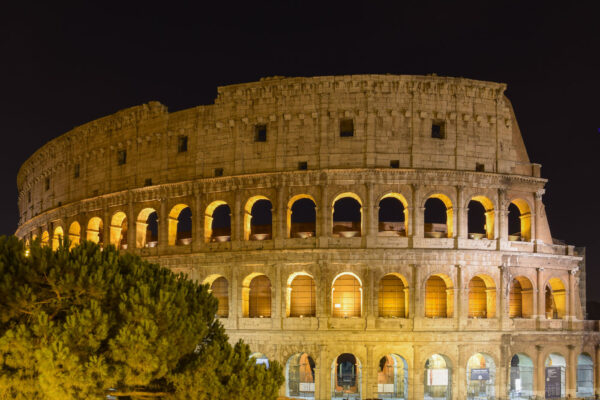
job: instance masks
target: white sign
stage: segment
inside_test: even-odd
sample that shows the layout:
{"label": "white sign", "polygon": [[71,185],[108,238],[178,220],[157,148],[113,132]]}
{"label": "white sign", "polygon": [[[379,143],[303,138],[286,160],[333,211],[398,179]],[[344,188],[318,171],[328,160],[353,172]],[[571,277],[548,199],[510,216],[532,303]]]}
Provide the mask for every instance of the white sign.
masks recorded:
{"label": "white sign", "polygon": [[520,378],[516,378],[514,381],[515,391],[520,392],[522,389],[522,385],[521,380]]}
{"label": "white sign", "polygon": [[448,386],[448,369],[428,369],[427,372],[428,372],[427,377],[427,382],[428,386]]}
{"label": "white sign", "polygon": [[299,386],[299,390],[302,392],[314,392],[315,390],[315,384],[313,383],[300,383]]}

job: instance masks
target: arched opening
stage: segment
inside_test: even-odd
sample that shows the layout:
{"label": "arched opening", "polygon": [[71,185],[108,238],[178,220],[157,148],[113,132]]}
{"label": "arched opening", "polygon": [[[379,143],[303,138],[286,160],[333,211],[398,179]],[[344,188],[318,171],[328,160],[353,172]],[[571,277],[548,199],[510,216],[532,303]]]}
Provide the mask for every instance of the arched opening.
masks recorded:
{"label": "arched opening", "polygon": [[358,360],[353,354],[347,353],[343,353],[336,358],[332,364],[331,378],[332,386],[332,400],[359,399],[361,398],[361,385],[362,381],[361,366]]}
{"label": "arched opening", "polygon": [[101,218],[97,217],[93,217],[89,220],[86,231],[87,236],[87,240],[93,242],[102,246],[104,242],[103,238],[104,234],[103,229],[103,222]]}
{"label": "arched opening", "polygon": [[520,353],[514,355],[511,360],[510,367],[510,376],[509,393],[510,399],[519,400],[530,400],[533,396],[533,389],[534,369],[532,359],[524,354]]}
{"label": "arched opening", "polygon": [[267,370],[269,367],[269,360],[267,356],[262,353],[253,353],[250,355],[250,359],[254,359],[256,364],[259,365],[264,365]]}
{"label": "arched opening", "polygon": [[48,231],[43,231],[42,235],[41,236],[41,242],[42,246],[48,246],[49,244],[49,235]]}
{"label": "arched opening", "polygon": [[272,238],[272,204],[265,196],[254,196],[248,200],[245,207],[244,222],[244,240],[267,240]]}
{"label": "arched opening", "polygon": [[565,385],[566,362],[564,357],[557,353],[552,353],[546,358],[545,365],[545,390],[546,398],[562,398],[566,396]]}
{"label": "arched opening", "polygon": [[114,213],[111,219],[110,230],[110,243],[114,245],[118,249],[127,249],[127,238],[128,224],[126,215],[123,211],[119,211]]}
{"label": "arched opening", "polygon": [[468,314],[469,318],[494,318],[496,309],[496,291],[493,279],[486,275],[477,275],[469,281]]}
{"label": "arched opening", "polygon": [[52,240],[52,250],[57,250],[63,239],[64,235],[63,228],[59,226],[57,226],[54,230]]}
{"label": "arched opening", "polygon": [[378,373],[378,398],[382,399],[399,400],[403,400],[407,399],[408,393],[408,366],[406,360],[401,356],[394,354],[389,354],[380,359]]}
{"label": "arched opening", "polygon": [[494,239],[494,232],[495,214],[492,202],[485,196],[474,196],[468,204],[468,231],[470,239],[480,239],[485,238],[490,239]]}
{"label": "arched opening", "polygon": [[582,353],[578,355],[577,364],[577,376],[576,397],[581,398],[592,398],[594,395],[594,366],[592,357],[586,353]]}
{"label": "arched opening", "polygon": [[495,378],[496,370],[494,361],[489,355],[482,353],[476,353],[468,360],[467,365],[466,377],[467,383],[467,400],[478,400],[495,399]]}
{"label": "arched opening", "polygon": [[72,222],[69,228],[68,235],[70,243],[70,248],[72,248],[76,246],[80,243],[81,235],[81,228],[79,222],[75,221],[73,222]]}
{"label": "arched opening", "polygon": [[288,280],[287,289],[287,306],[286,308],[288,317],[297,317],[301,318],[308,317],[316,317],[316,292],[315,281],[310,275],[303,273],[298,273],[296,274],[292,274]]}
{"label": "arched opening", "polygon": [[516,199],[511,202],[508,209],[508,217],[509,239],[511,241],[531,241],[531,212],[528,203],[522,199]]}
{"label": "arched opening", "polygon": [[192,241],[192,215],[191,208],[185,204],[177,204],[170,210],[168,217],[168,242],[169,246],[180,245],[189,245]]}
{"label": "arched opening", "polygon": [[509,295],[509,318],[533,318],[533,288],[529,279],[523,276],[518,276],[513,279],[511,283]]}
{"label": "arched opening", "polygon": [[158,214],[153,208],[145,208],[139,212],[136,222],[136,248],[152,247],[156,247],[158,243]]}
{"label": "arched opening", "polygon": [[453,315],[453,304],[454,294],[451,279],[445,275],[441,274],[433,275],[428,278],[425,285],[425,317],[430,318],[451,318]]}
{"label": "arched opening", "polygon": [[452,367],[450,361],[446,356],[438,354],[434,354],[428,358],[425,364],[424,385],[424,400],[439,400],[443,399],[448,400],[452,399]]}
{"label": "arched opening", "polygon": [[333,203],[333,220],[332,235],[335,237],[342,237],[347,238],[361,236],[362,230],[362,204],[359,197],[352,193],[345,193],[336,197],[336,199]]}
{"label": "arched opening", "polygon": [[231,240],[231,211],[229,206],[223,201],[213,201],[207,208],[205,214],[205,242],[226,242]]}
{"label": "arched opening", "polygon": [[395,274],[388,274],[383,277],[379,283],[378,301],[379,317],[394,318],[407,318],[408,316],[409,293],[406,281],[402,276]]}
{"label": "arched opening", "polygon": [[286,395],[289,397],[305,399],[315,399],[315,361],[306,353],[297,353],[289,358],[286,364],[286,378],[287,386]]}
{"label": "arched opening", "polygon": [[266,275],[254,273],[245,278],[242,285],[242,316],[248,318],[271,318],[271,284],[269,279]]}
{"label": "arched opening", "polygon": [[218,300],[218,307],[216,315],[219,318],[228,318],[229,310],[229,304],[228,300],[229,296],[229,288],[227,279],[221,276],[211,276],[204,282],[210,284],[210,291],[214,297]]}
{"label": "arched opening", "polygon": [[316,235],[316,204],[313,198],[308,195],[296,195],[289,201],[287,211],[287,218],[288,238],[308,238]]}
{"label": "arched opening", "polygon": [[407,236],[408,228],[408,209],[406,199],[401,195],[397,193],[391,193],[382,197],[381,201],[379,203],[378,236]]}
{"label": "arched opening", "polygon": [[348,273],[344,273],[337,276],[334,280],[332,287],[332,316],[345,318],[352,317],[362,317],[362,286],[360,281],[355,275]]}
{"label": "arched opening", "polygon": [[453,209],[452,204],[449,198],[442,194],[434,194],[429,197],[425,203],[424,222],[424,232],[426,238],[453,238]]}
{"label": "arched opening", "polygon": [[566,292],[565,287],[561,280],[557,278],[551,278],[545,288],[545,303],[546,305],[545,310],[547,319],[563,319],[566,315]]}

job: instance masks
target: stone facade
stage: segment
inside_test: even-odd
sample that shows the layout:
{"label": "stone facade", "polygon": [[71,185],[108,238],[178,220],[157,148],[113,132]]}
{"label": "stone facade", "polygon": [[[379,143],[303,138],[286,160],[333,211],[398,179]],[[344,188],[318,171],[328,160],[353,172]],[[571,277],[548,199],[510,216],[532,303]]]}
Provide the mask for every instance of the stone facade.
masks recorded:
{"label": "stone facade", "polygon": [[[544,396],[548,359],[564,370],[562,395],[582,395],[582,356],[592,361],[593,392],[599,384],[597,322],[584,320],[580,287],[582,258],[572,245],[554,245],[542,200],[546,180],[540,177],[540,165],[530,163],[504,84],[433,76],[357,75],[353,76],[302,78],[266,78],[259,82],[221,87],[215,104],[170,113],[158,102],[130,108],[73,129],[37,150],[22,166],[18,175],[20,224],[16,234],[27,241],[38,238],[49,245],[65,234],[75,243],[83,238],[117,245],[210,285],[223,276],[228,309],[221,319],[232,340],[244,339],[255,350],[286,365],[290,382],[289,360],[301,352],[309,355],[314,363],[305,396],[330,400],[345,389],[357,398],[387,397],[383,358],[391,354],[404,362],[404,385],[390,398],[421,399],[432,395],[428,359],[436,353],[444,357],[449,378],[448,399],[473,398],[471,357],[479,353],[490,375],[485,391],[487,398],[515,396],[514,355],[525,355],[533,365],[531,395]],[[296,318],[289,312],[294,301],[293,280],[299,275],[312,278],[314,311]],[[356,281],[359,302],[352,314],[340,317],[335,283],[342,275]],[[383,315],[382,278],[393,275],[401,282],[394,294],[403,311],[393,317]],[[316,218],[303,237],[293,217],[294,204],[302,198],[313,202]],[[446,222],[438,233],[425,220],[429,199],[440,199],[446,208]],[[267,234],[257,234],[252,222],[256,202],[269,201],[272,217]],[[404,215],[401,228],[379,221],[384,199],[396,199]],[[353,390],[339,384],[338,355],[348,353],[355,357]],[[334,220],[339,199],[352,199],[358,204],[360,219],[351,224]],[[469,232],[469,208],[474,200],[485,210],[484,233]],[[230,229],[217,235],[215,209],[228,204]],[[191,233],[184,238],[177,233],[181,211],[190,207]],[[253,278],[266,275],[271,288],[257,301]],[[509,205],[518,207],[521,232],[509,232]],[[147,224],[152,213],[158,216],[156,239]],[[443,287],[442,297],[433,300],[435,276]],[[436,314],[429,302],[444,304],[442,314]],[[294,396],[289,381],[280,394]],[[252,307],[268,307],[254,316]]]}

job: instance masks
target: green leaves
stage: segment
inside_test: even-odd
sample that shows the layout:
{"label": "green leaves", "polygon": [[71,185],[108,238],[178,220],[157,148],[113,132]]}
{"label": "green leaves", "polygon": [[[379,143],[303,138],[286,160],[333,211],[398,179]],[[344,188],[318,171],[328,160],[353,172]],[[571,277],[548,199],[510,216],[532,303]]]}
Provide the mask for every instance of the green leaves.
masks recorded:
{"label": "green leaves", "polygon": [[120,254],[111,246],[103,250],[93,243],[85,242],[71,250],[62,245],[55,253],[34,243],[27,258],[22,243],[13,237],[0,237],[0,398],[29,399],[105,399],[107,394],[133,398],[193,399],[213,398],[274,399],[283,380],[280,364],[273,362],[268,370],[249,359],[250,351],[242,342],[232,347],[221,325],[214,318],[218,301],[209,294],[208,288],[129,254]]}

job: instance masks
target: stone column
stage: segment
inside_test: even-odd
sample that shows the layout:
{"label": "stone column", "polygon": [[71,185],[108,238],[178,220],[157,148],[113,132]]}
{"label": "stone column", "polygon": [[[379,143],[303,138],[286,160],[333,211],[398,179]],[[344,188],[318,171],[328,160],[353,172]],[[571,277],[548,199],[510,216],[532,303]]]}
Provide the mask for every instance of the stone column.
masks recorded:
{"label": "stone column", "polygon": [[544,193],[544,189],[540,189],[539,191],[535,192],[534,197],[534,215],[531,220],[532,226],[531,233],[532,237],[532,241],[537,241],[541,234],[540,229],[541,225],[540,221],[543,207],[542,201],[542,197]]}
{"label": "stone column", "polygon": [[[111,245],[111,216],[109,211],[105,209],[104,213],[103,224],[103,247],[106,248],[110,243]],[[65,234],[68,234],[68,227],[66,227],[67,231]]]}
{"label": "stone column", "polygon": [[[458,330],[462,330],[467,323],[468,315],[468,294],[464,286],[464,264],[456,264],[456,276],[457,296],[458,298],[455,313],[458,319]],[[465,297],[467,300],[467,305],[465,308]]]}
{"label": "stone column", "polygon": [[362,371],[363,387],[362,394],[361,398],[371,399],[377,397],[377,373],[376,360],[372,357],[374,357],[373,353],[374,345],[366,345],[366,359],[362,367]]}
{"label": "stone column", "polygon": [[454,236],[460,239],[468,239],[468,205],[465,204],[464,191],[464,186],[457,186],[457,204],[453,207],[455,211],[455,216],[457,228],[454,232],[455,232]]}
{"label": "stone column", "polygon": [[507,268],[504,264],[499,266],[500,276],[499,283],[499,287],[497,291],[496,298],[498,301],[499,306],[496,310],[496,316],[499,321],[500,329],[503,330],[505,321],[508,321],[507,308],[506,302],[508,289],[507,282],[508,279],[507,274]]}
{"label": "stone column", "polygon": [[287,226],[286,228],[287,221],[286,214],[287,208],[286,199],[287,187],[283,186],[279,186],[276,193],[277,197],[277,201],[273,208],[274,208],[272,225],[272,229],[273,239],[277,241],[281,244],[283,239],[287,237],[286,232]]}
{"label": "stone column", "polygon": [[328,239],[331,235],[332,208],[329,203],[329,198],[328,188],[326,184],[321,185],[321,198],[320,217],[320,221],[317,221],[320,226],[320,232],[317,233],[317,239],[319,247],[327,247]]}
{"label": "stone column", "polygon": [[534,368],[535,375],[534,388],[534,394],[541,398],[545,398],[545,361],[543,357],[543,347],[539,345],[536,345],[536,360]]}
{"label": "stone column", "polygon": [[160,208],[158,218],[158,242],[159,252],[164,251],[168,245],[168,217],[167,202],[167,198],[164,197],[160,199]]}
{"label": "stone column", "polygon": [[331,367],[330,360],[327,354],[325,345],[320,345],[319,358],[319,364],[315,366],[320,370],[315,369],[315,394],[316,400],[322,400],[329,399],[331,395]]}
{"label": "stone column", "polygon": [[537,268],[537,320],[545,320],[545,295],[544,278],[543,274],[544,268],[540,267],[541,268]]}
{"label": "stone column", "polygon": [[569,279],[568,283],[569,285],[568,308],[568,320],[577,320],[576,311],[576,306],[575,308],[576,300],[577,289],[576,280],[576,274],[578,271],[578,267],[569,271]]}
{"label": "stone column", "polygon": [[240,242],[243,238],[243,228],[242,226],[244,217],[241,203],[242,201],[241,194],[238,189],[235,191],[233,212],[230,219],[231,223],[231,241]]}
{"label": "stone column", "polygon": [[[366,183],[366,189],[367,197],[366,195],[364,210],[366,207],[366,232],[361,233],[371,240],[374,240],[377,235],[377,221],[378,219],[374,211],[377,206],[375,203],[374,194],[373,183]],[[365,215],[363,212],[363,218]]]}
{"label": "stone column", "polygon": [[424,307],[424,300],[421,288],[420,266],[416,264],[412,264],[413,277],[412,281],[413,287],[413,294],[410,299],[408,306],[409,306],[409,317],[414,319],[417,318],[421,318],[424,316],[421,307]]}
{"label": "stone column", "polygon": [[130,191],[128,197],[127,226],[128,230],[127,231],[127,246],[130,251],[136,247],[136,241],[137,217],[134,213],[134,206],[133,197]]}
{"label": "stone column", "polygon": [[565,385],[566,391],[565,395],[574,398],[576,394],[576,386],[577,356],[575,349],[573,345],[568,345],[567,367],[566,368],[566,381]]}
{"label": "stone column", "polygon": [[508,241],[508,212],[507,208],[505,204],[506,200],[506,189],[498,189],[498,212],[496,213],[497,217],[497,223],[495,224],[498,230],[497,237],[499,237],[501,241]]}
{"label": "stone column", "polygon": [[196,189],[194,200],[194,208],[192,216],[193,220],[192,225],[193,232],[192,235],[192,245],[194,250],[201,249],[204,245],[204,209],[205,205],[203,199],[203,195]]}
{"label": "stone column", "polygon": [[416,185],[412,185],[413,190],[412,193],[412,201],[410,206],[409,206],[412,224],[409,228],[409,235],[415,237],[420,238],[424,238],[424,212],[425,208],[421,204],[421,198],[420,200],[421,193],[420,186],[415,184]]}

